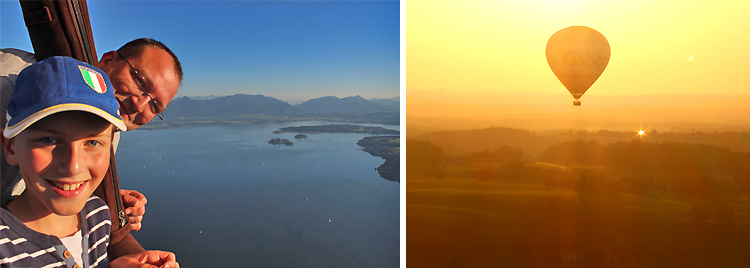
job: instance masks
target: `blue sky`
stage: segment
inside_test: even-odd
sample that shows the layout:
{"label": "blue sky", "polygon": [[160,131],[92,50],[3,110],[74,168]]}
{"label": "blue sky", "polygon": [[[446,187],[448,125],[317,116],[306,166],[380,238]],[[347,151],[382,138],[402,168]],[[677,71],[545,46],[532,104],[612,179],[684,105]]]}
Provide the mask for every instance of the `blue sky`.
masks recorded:
{"label": "blue sky", "polygon": [[[328,96],[344,97],[358,95],[368,98],[387,98],[399,96],[400,52],[399,1],[87,1],[98,56],[136,38],[150,37],[163,42],[175,52],[183,66],[185,77],[177,96],[227,95],[238,93],[267,95],[295,104],[313,98]],[[0,48],[14,47],[29,51],[33,50],[23,20],[18,1],[0,0]]]}

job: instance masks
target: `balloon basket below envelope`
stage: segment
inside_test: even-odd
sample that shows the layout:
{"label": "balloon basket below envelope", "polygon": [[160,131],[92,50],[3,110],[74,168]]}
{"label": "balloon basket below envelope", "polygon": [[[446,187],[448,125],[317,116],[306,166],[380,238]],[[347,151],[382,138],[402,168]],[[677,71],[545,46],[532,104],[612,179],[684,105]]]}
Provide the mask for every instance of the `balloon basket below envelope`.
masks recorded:
{"label": "balloon basket below envelope", "polygon": [[574,100],[573,105],[574,106],[581,106],[581,101],[579,100]]}

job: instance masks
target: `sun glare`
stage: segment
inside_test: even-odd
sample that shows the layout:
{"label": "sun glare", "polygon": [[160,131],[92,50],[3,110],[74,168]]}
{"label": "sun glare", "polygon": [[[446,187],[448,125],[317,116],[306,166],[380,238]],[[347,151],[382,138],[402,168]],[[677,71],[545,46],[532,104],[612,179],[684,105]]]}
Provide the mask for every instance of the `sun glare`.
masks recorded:
{"label": "sun glare", "polygon": [[643,136],[645,133],[645,131],[644,130],[640,130],[638,133],[639,136]]}

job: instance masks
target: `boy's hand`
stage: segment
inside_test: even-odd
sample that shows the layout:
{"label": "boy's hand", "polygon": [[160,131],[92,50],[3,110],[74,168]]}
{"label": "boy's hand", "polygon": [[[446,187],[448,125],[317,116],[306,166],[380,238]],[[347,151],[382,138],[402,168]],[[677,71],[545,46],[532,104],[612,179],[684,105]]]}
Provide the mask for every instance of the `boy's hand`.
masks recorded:
{"label": "boy's hand", "polygon": [[145,207],[147,200],[144,195],[134,190],[128,190],[120,189],[120,195],[122,199],[126,214],[131,225],[133,231],[139,231],[141,228],[141,224],[143,217],[145,213]]}
{"label": "boy's hand", "polygon": [[176,257],[174,253],[163,251],[150,250],[134,254],[122,256],[108,263],[110,268],[179,268],[179,265],[176,261]]}

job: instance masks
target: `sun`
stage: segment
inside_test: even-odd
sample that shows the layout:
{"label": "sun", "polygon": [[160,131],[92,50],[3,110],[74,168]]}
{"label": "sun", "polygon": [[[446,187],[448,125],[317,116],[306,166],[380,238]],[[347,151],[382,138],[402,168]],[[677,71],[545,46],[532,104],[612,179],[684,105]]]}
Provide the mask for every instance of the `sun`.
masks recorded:
{"label": "sun", "polygon": [[636,135],[632,138],[634,139],[643,140],[645,135],[645,130],[641,129],[642,130],[638,130]]}

